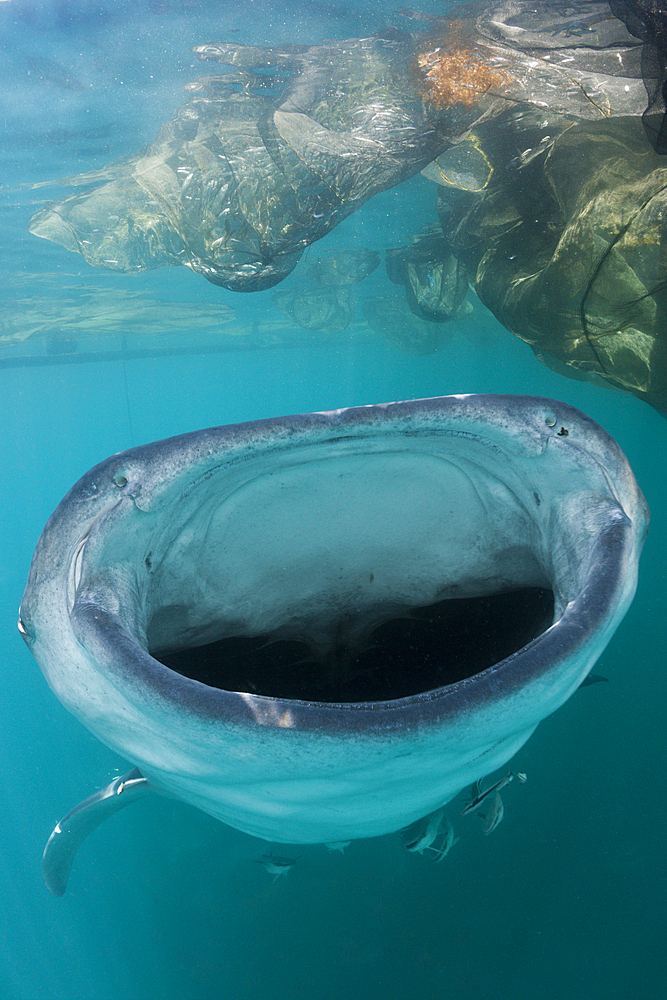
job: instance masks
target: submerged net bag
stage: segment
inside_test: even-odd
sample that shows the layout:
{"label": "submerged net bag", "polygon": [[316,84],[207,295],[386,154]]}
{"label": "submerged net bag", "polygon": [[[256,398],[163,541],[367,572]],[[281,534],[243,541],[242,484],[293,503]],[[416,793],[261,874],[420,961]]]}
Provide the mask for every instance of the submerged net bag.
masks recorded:
{"label": "submerged net bag", "polygon": [[648,106],[643,115],[644,124],[649,139],[658,153],[667,153],[667,123],[665,118],[667,95],[667,3],[663,0],[609,0],[610,6],[615,16],[623,20],[632,34],[643,41],[641,70],[648,97]]}
{"label": "submerged net bag", "polygon": [[[459,164],[466,144],[484,152],[491,172],[481,190],[458,190],[451,185],[441,187],[438,205],[443,230],[453,253],[466,269],[470,281],[483,302],[505,327],[530,344],[542,362],[572,376],[605,381],[648,400],[661,411],[667,411],[667,284],[663,246],[667,232],[667,162],[647,142],[640,117],[612,118],[597,122],[575,123],[534,118],[532,131],[525,115],[483,125],[457,151]],[[447,171],[448,152],[439,158],[440,170]],[[533,147],[516,156],[516,150],[526,142]]]}
{"label": "submerged net bag", "polygon": [[278,283],[292,271],[306,247],[322,237],[375,194],[415,174],[495,103],[495,96],[481,93],[480,100],[444,109],[423,99],[423,86],[417,74],[417,50],[413,36],[395,30],[384,36],[311,46],[252,47],[235,45],[202,45],[195,50],[200,58],[232,66],[234,71],[198,80],[188,86],[189,96],[149,147],[105,169],[68,180],[74,185],[94,185],[90,190],[49,206],[32,219],[30,231],[82,254],[89,263],[114,270],[134,272],[166,265],[185,265],[217,285],[240,291],[262,290]]}

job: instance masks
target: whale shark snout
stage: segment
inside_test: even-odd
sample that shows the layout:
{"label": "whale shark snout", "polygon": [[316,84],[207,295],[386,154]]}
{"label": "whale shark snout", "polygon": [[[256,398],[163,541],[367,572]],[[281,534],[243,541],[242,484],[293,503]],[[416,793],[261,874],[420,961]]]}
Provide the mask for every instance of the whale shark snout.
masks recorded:
{"label": "whale shark snout", "polygon": [[394,832],[439,809],[457,793],[505,763],[528,738],[540,720],[558,708],[584,680],[631,602],[649,512],[621,450],[599,426],[563,403],[531,397],[460,396],[372,406],[209,429],[126,451],[95,467],[69,492],[48,523],[37,547],[21,609],[20,629],[56,695],[94,734],[138,768],[84,803],[54,830],[45,858],[47,885],[62,892],[76,846],[103,817],[149,789],[185,800],[237,828],[274,842],[323,844]]}

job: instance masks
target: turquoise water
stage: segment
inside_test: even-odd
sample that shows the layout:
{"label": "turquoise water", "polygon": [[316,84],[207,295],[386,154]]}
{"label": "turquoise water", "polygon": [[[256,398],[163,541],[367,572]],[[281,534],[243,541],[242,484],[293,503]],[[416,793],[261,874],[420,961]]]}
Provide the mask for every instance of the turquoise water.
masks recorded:
{"label": "turquoise water", "polygon": [[[202,74],[188,47],[218,37],[260,43],[360,36],[392,23],[393,9],[347,5],[196,4],[0,3],[6,67],[2,161],[2,317],[17,337],[0,346],[4,473],[2,495],[0,757],[1,928],[0,993],[1,1000],[105,1000],[318,998],[490,997],[540,999],[660,996],[665,983],[664,742],[664,661],[667,426],[663,418],[637,399],[551,373],[473,297],[473,315],[452,323],[452,338],[436,353],[421,357],[399,352],[360,321],[362,300],[387,288],[382,267],[355,290],[355,320],[344,334],[308,333],[288,325],[267,291],[244,296],[215,287],[184,269],[162,269],[131,277],[96,271],[77,256],[25,232],[40,199],[68,194],[17,187],[101,166],[149,141],[180,102],[182,84]],[[260,417],[456,392],[528,393],[557,397],[586,411],[619,441],[651,506],[652,520],[634,603],[596,669],[610,681],[582,691],[542,725],[514,761],[529,781],[506,791],[504,821],[488,839],[472,823],[441,865],[405,851],[396,836],[354,843],[341,855],[317,846],[298,847],[299,861],[286,878],[273,882],[256,860],[267,846],[177,802],[148,798],[99,828],[78,855],[66,897],[54,900],[41,884],[40,851],[59,816],[129,766],[90,735],[52,696],[15,628],[16,614],[35,543],[48,516],[80,474],[115,451],[189,430]],[[398,246],[430,219],[434,196],[430,183],[419,176],[373,199],[311,250]],[[84,362],[46,352],[43,340],[20,340],[32,309],[57,308],[48,330],[70,330],[77,316],[127,307],[129,293],[165,309],[188,306],[192,329],[137,335],[130,320],[103,334],[76,329],[78,351],[107,357]],[[261,330],[259,347],[226,335],[220,352],[207,350],[216,340],[198,329],[197,311],[220,304],[236,312],[228,327]]]}

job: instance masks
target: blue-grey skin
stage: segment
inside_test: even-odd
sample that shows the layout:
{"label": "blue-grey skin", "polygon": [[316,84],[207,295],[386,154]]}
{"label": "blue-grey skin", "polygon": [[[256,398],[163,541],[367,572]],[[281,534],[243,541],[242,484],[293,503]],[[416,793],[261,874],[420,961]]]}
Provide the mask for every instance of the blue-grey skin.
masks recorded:
{"label": "blue-grey skin", "polygon": [[[126,451],[98,465],[77,483],[51,517],[37,546],[18,625],[55,694],[97,737],[140,769],[149,789],[187,801],[230,825],[274,843],[332,843],[396,832],[441,807],[462,789],[507,763],[542,719],[562,705],[590,671],[628,607],[635,590],[638,559],[648,523],[648,509],[621,450],[607,434],[584,415],[560,402],[530,397],[454,396],[295,416],[204,430]],[[350,642],[397,607],[419,607],[445,599],[494,593],[522,586],[550,586],[555,596],[555,623],[535,640],[497,665],[443,688],[389,701],[337,704],[290,700],[213,688],[170,671],[147,652],[149,630],[152,649],[204,644],[226,635],[269,635],[304,638],[322,650],[345,621]],[[44,864],[57,889],[60,857],[57,836]],[[70,813],[80,843],[88,808]],[[73,852],[65,850],[64,877]]]}

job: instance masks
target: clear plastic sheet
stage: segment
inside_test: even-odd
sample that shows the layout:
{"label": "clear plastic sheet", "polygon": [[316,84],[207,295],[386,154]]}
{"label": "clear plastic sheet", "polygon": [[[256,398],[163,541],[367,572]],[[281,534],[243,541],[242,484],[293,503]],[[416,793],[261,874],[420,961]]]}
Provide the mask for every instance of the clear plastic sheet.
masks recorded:
{"label": "clear plastic sheet", "polygon": [[321,238],[369,198],[417,173],[477,123],[522,103],[582,119],[641,113],[646,104],[640,69],[641,44],[603,3],[585,4],[587,15],[573,22],[571,13],[559,16],[550,4],[504,3],[471,7],[466,22],[432,18],[427,29],[413,34],[392,29],[380,36],[309,46],[284,45],[268,48],[230,44],[204,44],[194,48],[198,58],[221,65],[221,75],[200,78],[187,86],[188,98],[149,147],[102,170],[68,179],[71,184],[93,187],[46,208],[32,219],[31,232],[82,254],[89,263],[113,270],[134,272],[165,265],[184,265],[227,289],[252,291],[274,286],[292,271],[306,247]]}
{"label": "clear plastic sheet", "polygon": [[[416,72],[417,42],[409,33],[391,32],[388,36],[337,42],[322,46],[267,48],[206,44],[195,49],[199,58],[240,68],[235,72],[201,79],[189,85],[189,99],[163,127],[155,142],[139,153],[111,166],[103,173],[107,182],[49,207],[33,218],[30,231],[82,254],[89,263],[119,271],[138,271],[165,265],[185,265],[217,284],[238,291],[261,290],[275,285],[292,271],[306,247],[326,234],[373,195],[415,174],[495,103],[496,97],[480,93],[478,101],[443,109],[423,100],[424,84]],[[69,179],[73,184],[97,183],[99,173]]]}
{"label": "clear plastic sheet", "polygon": [[[411,313],[428,324],[458,317],[468,281],[504,325],[530,344],[544,362],[581,378],[600,379],[634,393],[667,411],[663,237],[667,164],[662,160],[665,20],[663,0],[602,0],[565,4],[508,0],[452,8],[459,19],[413,14],[414,33],[392,29],[382,35],[315,45],[245,46],[228,43],[198,45],[198,58],[220,65],[220,73],[188,84],[188,97],[149,147],[104,169],[69,179],[69,184],[89,188],[44,209],[33,218],[30,231],[78,252],[96,266],[128,272],[182,264],[228,290],[251,291],[273,287],[293,270],[305,250],[373,196],[420,172],[440,186],[438,210],[442,234],[387,253],[386,268],[391,280],[403,286]],[[349,295],[324,291],[327,279],[314,277],[304,265],[301,285],[275,300],[282,312],[305,329],[341,331],[351,319]],[[409,316],[391,299],[364,314],[374,329],[381,318],[392,344],[422,354],[443,343],[437,331],[409,325]],[[364,260],[351,262],[352,282],[368,272]],[[343,284],[333,267],[331,286]]]}

